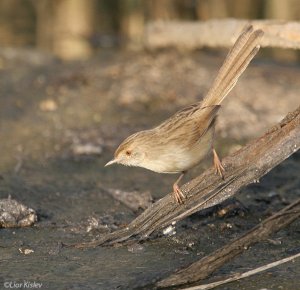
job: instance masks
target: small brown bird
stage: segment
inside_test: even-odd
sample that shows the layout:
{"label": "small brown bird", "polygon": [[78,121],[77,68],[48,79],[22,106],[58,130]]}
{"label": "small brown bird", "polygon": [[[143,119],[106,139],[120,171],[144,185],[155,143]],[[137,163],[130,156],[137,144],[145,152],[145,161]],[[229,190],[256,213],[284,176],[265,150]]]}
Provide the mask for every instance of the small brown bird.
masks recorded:
{"label": "small brown bird", "polygon": [[224,169],[214,148],[214,132],[217,113],[220,108],[220,104],[235,85],[239,77],[259,50],[259,42],[263,34],[263,30],[254,30],[252,26],[248,25],[243,31],[228,54],[211,88],[203,100],[183,109],[175,114],[155,128],[138,132],[130,136],[122,142],[115,152],[114,159],[108,162],[105,166],[117,163],[129,166],[133,166],[142,167],[160,173],[182,173],[173,185],[173,191],[175,199],[178,203],[182,203],[185,197],[178,185],[183,176],[187,171],[195,166],[212,150],[213,156],[213,160],[216,171],[223,177]]}

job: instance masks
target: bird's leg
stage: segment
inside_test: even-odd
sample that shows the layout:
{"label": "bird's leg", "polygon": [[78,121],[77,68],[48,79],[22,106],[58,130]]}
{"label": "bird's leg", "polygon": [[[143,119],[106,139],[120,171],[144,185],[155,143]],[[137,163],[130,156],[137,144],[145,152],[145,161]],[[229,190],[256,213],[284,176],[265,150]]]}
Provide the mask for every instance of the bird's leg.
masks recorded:
{"label": "bird's leg", "polygon": [[215,172],[219,174],[223,180],[224,178],[224,174],[225,170],[216,152],[214,148],[212,149],[213,155],[213,161],[215,169]]}
{"label": "bird's leg", "polygon": [[187,171],[183,171],[181,175],[179,177],[175,182],[173,185],[173,191],[174,197],[176,201],[178,204],[182,204],[183,203],[185,198],[186,198],[182,191],[180,189],[178,185],[181,180],[185,174],[186,172]]}

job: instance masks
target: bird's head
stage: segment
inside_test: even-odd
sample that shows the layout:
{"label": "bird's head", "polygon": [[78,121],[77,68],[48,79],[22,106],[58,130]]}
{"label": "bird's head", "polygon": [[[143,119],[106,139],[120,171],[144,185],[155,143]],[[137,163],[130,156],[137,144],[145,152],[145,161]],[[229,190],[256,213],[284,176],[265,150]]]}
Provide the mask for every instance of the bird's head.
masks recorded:
{"label": "bird's head", "polygon": [[139,166],[143,167],[143,163],[146,155],[146,150],[145,145],[147,145],[143,142],[144,136],[144,131],[136,133],[130,136],[121,143],[117,149],[114,154],[114,159],[113,159],[104,165],[107,166],[117,163],[115,164],[121,164],[127,166]]}

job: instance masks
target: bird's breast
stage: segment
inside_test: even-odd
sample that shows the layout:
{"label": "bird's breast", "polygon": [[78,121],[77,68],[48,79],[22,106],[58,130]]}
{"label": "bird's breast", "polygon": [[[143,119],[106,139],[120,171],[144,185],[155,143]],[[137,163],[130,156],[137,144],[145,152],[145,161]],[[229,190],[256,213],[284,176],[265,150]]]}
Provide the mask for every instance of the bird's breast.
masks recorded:
{"label": "bird's breast", "polygon": [[182,146],[179,144],[164,144],[164,146],[160,146],[156,145],[149,149],[146,153],[145,159],[141,162],[140,166],[159,173],[177,173],[188,170],[199,164],[206,156],[210,152],[212,144],[212,131],[210,130],[196,142],[189,146]]}

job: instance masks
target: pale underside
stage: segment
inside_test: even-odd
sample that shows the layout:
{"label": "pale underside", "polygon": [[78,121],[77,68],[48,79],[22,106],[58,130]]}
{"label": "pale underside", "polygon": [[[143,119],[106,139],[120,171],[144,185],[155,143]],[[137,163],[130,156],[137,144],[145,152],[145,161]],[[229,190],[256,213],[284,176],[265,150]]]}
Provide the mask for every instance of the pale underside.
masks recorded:
{"label": "pale underside", "polygon": [[[184,149],[180,144],[170,144],[167,149],[162,148],[157,148],[156,153],[156,158],[151,158],[151,162],[142,162],[141,166],[150,170],[160,173],[178,173],[189,170],[200,163],[207,155],[211,151],[213,140],[213,134],[214,128],[212,128],[203,136],[188,150]],[[146,152],[145,160],[148,157]]]}
{"label": "pale underside", "polygon": [[[144,148],[145,158],[137,165],[153,171],[161,173],[177,173],[186,171],[200,163],[203,158],[210,152],[213,144],[214,131],[216,115],[220,106],[214,106],[203,108],[199,108],[201,103],[197,103],[180,111],[159,126],[151,130],[144,131],[139,137],[148,139],[147,148]],[[146,138],[150,135],[152,139]]]}

